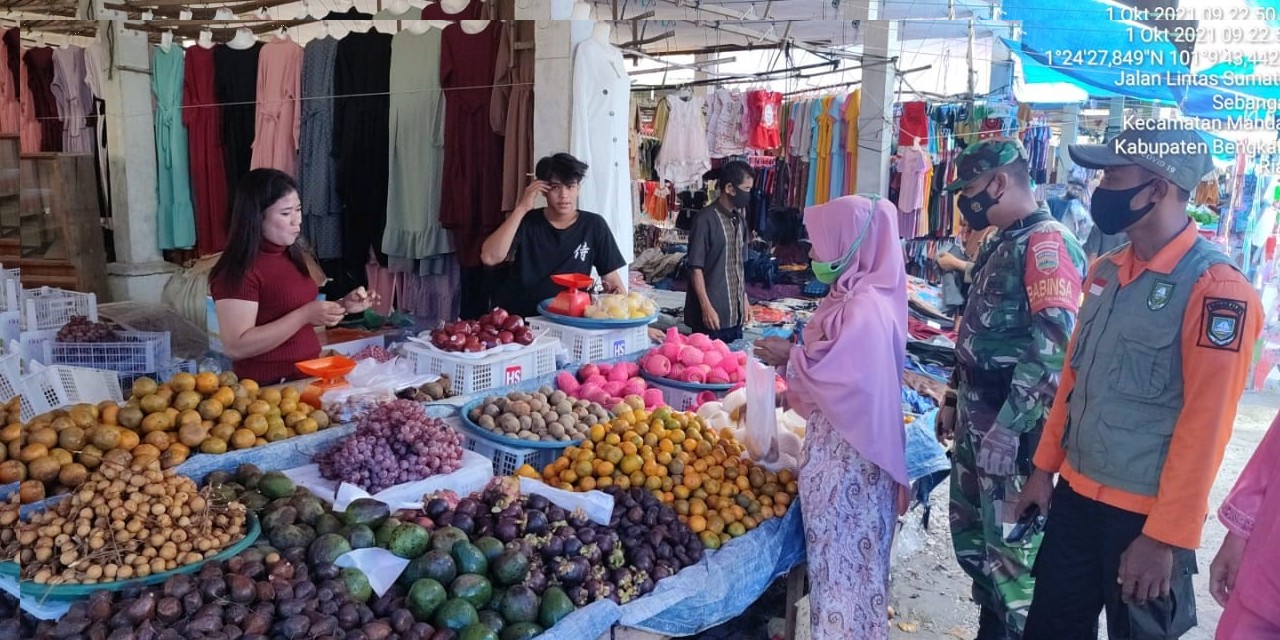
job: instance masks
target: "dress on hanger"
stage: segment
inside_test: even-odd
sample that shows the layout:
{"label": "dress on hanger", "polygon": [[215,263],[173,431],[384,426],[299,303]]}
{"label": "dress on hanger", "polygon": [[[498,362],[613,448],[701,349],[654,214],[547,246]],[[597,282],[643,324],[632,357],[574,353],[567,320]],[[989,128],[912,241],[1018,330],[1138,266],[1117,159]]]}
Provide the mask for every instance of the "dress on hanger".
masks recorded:
{"label": "dress on hanger", "polygon": [[670,112],[663,143],[658,155],[655,168],[663,181],[670,182],[678,189],[701,185],[702,177],[711,167],[710,158],[705,141],[706,126],[702,116],[703,100],[700,96],[679,97],[670,94],[666,99]]}
{"label": "dress on hanger", "polygon": [[52,89],[52,85],[55,72],[54,68],[53,51],[52,47],[39,47],[28,50],[23,56],[27,69],[27,88],[31,94],[35,117],[37,118],[41,129],[40,151],[51,152],[60,152],[62,148],[62,122],[59,116],[57,102]]}
{"label": "dress on hanger", "polygon": [[250,170],[255,127],[255,105],[259,60],[262,44],[256,41],[250,48],[241,50],[221,44],[214,47],[215,73],[215,88],[218,101],[221,105],[224,163],[229,194],[234,194],[239,181]]}
{"label": "dress on hanger", "polygon": [[93,134],[89,127],[87,116],[92,103],[92,96],[85,82],[84,50],[78,47],[69,47],[53,49],[54,77],[51,88],[58,107],[59,116],[63,123],[63,136],[62,151],[68,153],[93,153]]}
{"label": "dress on hanger", "polygon": [[779,128],[780,124],[782,95],[776,92],[768,91],[755,91],[750,94],[751,105],[754,116],[749,141],[749,145],[753,148],[764,150],[776,149],[781,143],[780,132]]}
{"label": "dress on hanger", "polygon": [[20,27],[12,27],[4,32],[2,39],[4,48],[7,54],[6,63],[14,86],[19,87],[14,94],[20,98],[22,93],[21,87],[22,83],[20,69],[22,52]]}
{"label": "dress on hanger", "polygon": [[713,93],[708,100],[708,123],[707,134],[709,155],[713,158],[745,154],[746,141],[743,135],[744,105],[739,91],[721,88]]}
{"label": "dress on hanger", "polygon": [[333,95],[335,65],[339,41],[331,36],[310,41],[305,47],[301,79],[301,122],[299,163],[297,176],[303,210],[303,230],[318,258],[322,260],[331,260],[342,257],[341,205],[337,193],[337,162],[334,156],[334,117],[335,109]]}
{"label": "dress on hanger", "polygon": [[[574,58],[573,91],[570,152],[590,167],[582,184],[579,197],[579,209],[603,215],[627,264],[633,257],[634,201],[632,197],[629,163],[629,137],[630,79],[621,52],[615,47],[592,38],[578,45]],[[706,157],[705,128],[699,127],[697,134],[688,141]]]}
{"label": "dress on hanger", "polygon": [[184,50],[175,45],[166,50],[162,47],[156,47],[153,52],[152,73],[152,87],[155,100],[155,134],[157,165],[157,192],[158,244],[161,249],[180,249],[195,246],[196,234],[188,164],[187,132],[181,121],[184,65]]}
{"label": "dress on hanger", "polygon": [[531,47],[517,49],[516,44],[521,42],[532,43],[535,37],[536,22],[527,20],[506,22],[496,64],[493,97],[491,107],[491,123],[495,131],[504,136],[502,209],[505,213],[513,210],[518,202],[534,168],[533,147],[533,91],[535,52]]}
{"label": "dress on hanger", "polygon": [[331,11],[324,16],[323,20],[368,20],[373,19],[373,15],[368,13],[361,12],[354,6],[343,12],[335,11]]}
{"label": "dress on hanger", "polygon": [[857,186],[859,135],[858,119],[859,115],[861,90],[856,88],[846,99],[843,117],[845,121],[845,149],[846,159],[844,180],[845,184],[845,194],[857,194]]}
{"label": "dress on hanger", "polygon": [[222,116],[215,90],[215,50],[196,45],[186,51],[184,71],[182,120],[188,131],[188,151],[196,225],[197,252],[200,257],[223,251],[228,237],[230,212],[222,134]]}
{"label": "dress on hanger", "polygon": [[440,2],[432,2],[424,7],[421,12],[421,19],[426,20],[452,20],[450,21],[481,19],[488,19],[494,17],[487,14],[487,3],[479,0],[471,0],[464,9],[456,13],[449,13],[443,10]]}
{"label": "dress on hanger", "polygon": [[[22,125],[22,111],[20,99],[17,90],[18,81],[11,78],[9,73],[0,72],[0,132],[9,133],[19,133]],[[9,47],[0,47],[0,63],[7,66],[10,58]]]}
{"label": "dress on hanger", "polygon": [[433,29],[421,34],[403,30],[393,37],[391,46],[389,146],[390,169],[387,191],[387,223],[381,239],[382,250],[390,256],[413,259],[424,259],[451,252],[453,248],[450,236],[440,225],[440,211],[443,163],[443,104],[440,87],[441,30]]}
{"label": "dress on hanger", "polygon": [[844,185],[845,167],[843,119],[846,95],[839,95],[829,99],[829,111],[826,115],[829,119],[829,130],[826,145],[829,166],[828,187],[828,202],[844,195]]}
{"label": "dress on hanger", "polygon": [[256,97],[256,123],[251,164],[251,168],[275,168],[295,177],[300,137],[301,108],[299,99],[301,70],[304,51],[302,46],[290,39],[277,39],[262,46],[258,67]]}
{"label": "dress on hanger", "polygon": [[42,127],[36,116],[34,94],[29,87],[28,66],[23,60],[20,66],[19,87],[26,87],[26,91],[20,90],[21,119],[20,132],[20,153],[36,153],[41,151],[43,134]]}
{"label": "dress on hanger", "polygon": [[[441,208],[441,222],[444,227],[453,231],[460,264],[465,269],[481,266],[479,253],[485,237],[503,222],[501,175],[496,169],[502,165],[502,138],[494,132],[490,120],[492,89],[501,25],[494,20],[478,33],[469,34],[456,24],[445,28],[442,35],[441,84],[445,90],[444,174]],[[438,5],[428,5],[428,10]]]}
{"label": "dress on hanger", "polygon": [[810,102],[810,113],[809,134],[806,138],[806,152],[810,161],[806,206],[812,206],[826,201],[824,196],[820,202],[819,193],[825,195],[824,184],[823,180],[829,167],[824,167],[821,156],[820,149],[822,145],[822,117],[826,106],[825,99],[815,99]]}
{"label": "dress on hanger", "polygon": [[344,259],[347,270],[353,274],[362,273],[372,248],[383,265],[386,259],[380,248],[386,222],[388,172],[389,100],[392,35],[375,32],[352,32],[339,41],[335,67],[334,93],[337,97],[334,140],[339,162],[338,192],[343,205]]}

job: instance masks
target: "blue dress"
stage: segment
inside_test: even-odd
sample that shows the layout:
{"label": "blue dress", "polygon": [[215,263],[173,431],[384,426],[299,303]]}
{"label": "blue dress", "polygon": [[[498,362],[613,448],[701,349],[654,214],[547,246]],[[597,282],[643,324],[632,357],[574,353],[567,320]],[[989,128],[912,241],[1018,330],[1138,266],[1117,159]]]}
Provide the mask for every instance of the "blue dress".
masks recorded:
{"label": "blue dress", "polygon": [[189,171],[187,134],[181,118],[184,71],[184,51],[181,46],[171,45],[168,49],[156,47],[153,54],[152,73],[152,87],[155,100],[155,136],[157,165],[158,245],[161,250],[191,248],[197,240]]}

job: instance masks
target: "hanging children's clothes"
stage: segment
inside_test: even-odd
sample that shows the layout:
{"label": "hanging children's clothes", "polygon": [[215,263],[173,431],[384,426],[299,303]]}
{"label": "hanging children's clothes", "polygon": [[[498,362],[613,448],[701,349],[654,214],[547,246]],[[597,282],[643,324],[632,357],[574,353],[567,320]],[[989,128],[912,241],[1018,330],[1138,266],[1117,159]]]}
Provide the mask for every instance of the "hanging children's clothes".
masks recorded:
{"label": "hanging children's clothes", "polygon": [[229,203],[221,133],[221,114],[214,85],[214,50],[197,45],[189,48],[185,53],[182,121],[188,131],[188,152],[196,230],[196,247],[198,255],[205,256],[222,251],[227,241],[229,220]]}
{"label": "hanging children's clothes", "polygon": [[899,122],[899,139],[898,143],[900,147],[909,147],[915,145],[918,138],[921,145],[926,144],[928,140],[928,125],[927,104],[921,101],[914,101],[901,104],[901,116]]}
{"label": "hanging children's clothes", "polygon": [[357,274],[368,259],[370,249],[374,251],[380,264],[385,264],[386,259],[380,248],[386,222],[389,144],[389,91],[392,35],[370,31],[350,33],[339,42],[335,66],[334,92],[336,100],[334,144],[339,161],[338,191],[343,208],[344,264],[349,273]]}
{"label": "hanging children's clothes", "polygon": [[[631,185],[628,159],[629,151],[630,80],[622,54],[616,47],[591,38],[579,44],[574,56],[573,105],[571,124],[571,153],[590,166],[580,188],[579,208],[605,217],[619,250],[628,264],[633,257],[632,236],[634,205],[631,198]],[[699,141],[705,155],[705,132],[700,131]]]}
{"label": "hanging children's clothes", "polygon": [[706,126],[702,116],[703,100],[698,96],[681,96],[671,95],[666,98],[670,112],[662,145],[658,155],[655,167],[662,179],[673,184],[678,189],[701,185],[703,175],[712,168],[705,137]]}
{"label": "hanging children's clothes", "polygon": [[303,230],[318,258],[322,260],[332,260],[342,257],[341,205],[337,193],[337,163],[334,157],[333,137],[335,118],[333,87],[338,41],[331,36],[310,41],[305,47],[301,80],[301,119],[298,179],[303,211]]}
{"label": "hanging children's clothes", "polygon": [[41,129],[40,146],[39,150],[46,152],[60,152],[62,148],[62,122],[59,116],[57,102],[52,90],[55,71],[53,57],[53,49],[49,47],[39,47],[28,50],[23,58],[27,68],[27,89],[31,95],[35,116],[38,120]]}
{"label": "hanging children's clothes", "polygon": [[738,91],[721,88],[713,93],[707,100],[707,144],[710,158],[721,158],[727,156],[744,154],[746,150],[746,141],[743,134],[744,106],[743,95]]}
{"label": "hanging children's clothes", "polygon": [[259,60],[262,43],[256,42],[247,49],[237,49],[224,44],[217,45],[214,50],[215,68],[215,91],[221,108],[225,175],[228,183],[228,193],[234,194],[241,178],[250,170],[255,127],[255,109]]}
{"label": "hanging children's clothes", "polygon": [[81,153],[85,154],[93,152],[93,134],[89,129],[87,117],[92,100],[88,87],[84,81],[85,75],[84,50],[78,47],[61,47],[53,50],[54,76],[51,88],[58,107],[58,115],[63,124],[63,134],[62,149],[64,153]]}
{"label": "hanging children's clothes", "polygon": [[155,100],[155,134],[157,165],[157,193],[158,243],[161,250],[189,248],[195,246],[196,234],[187,157],[187,132],[181,121],[184,62],[184,50],[179,46],[171,44],[167,49],[162,46],[154,48],[152,60],[152,87]]}
{"label": "hanging children's clothes", "polygon": [[292,176],[296,175],[297,156],[300,143],[301,104],[299,99],[301,71],[304,53],[303,47],[290,38],[278,38],[262,47],[259,61],[256,94],[256,124],[251,163],[251,168],[275,168]]}
{"label": "hanging children's clothes", "polygon": [[780,109],[783,95],[774,91],[754,91],[749,94],[749,101],[752,106],[753,120],[753,125],[750,131],[749,143],[751,147],[763,150],[772,150],[778,148],[781,144],[780,131]]}
{"label": "hanging children's clothes", "polygon": [[382,248],[388,255],[416,260],[452,252],[451,238],[439,223],[443,164],[443,113],[440,84],[441,29],[432,29],[419,35],[407,30],[397,33],[392,40],[389,138],[390,170],[387,193],[387,223],[382,238]]}

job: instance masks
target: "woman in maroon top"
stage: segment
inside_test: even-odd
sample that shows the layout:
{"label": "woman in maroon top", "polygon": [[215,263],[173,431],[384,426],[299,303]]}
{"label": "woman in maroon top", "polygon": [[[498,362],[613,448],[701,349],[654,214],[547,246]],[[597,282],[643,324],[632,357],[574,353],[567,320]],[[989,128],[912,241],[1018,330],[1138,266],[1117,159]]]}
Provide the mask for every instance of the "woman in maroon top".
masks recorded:
{"label": "woman in maroon top", "polygon": [[240,376],[268,384],[299,377],[294,363],[318,357],[321,349],[314,326],[335,326],[346,313],[361,313],[370,306],[371,298],[362,286],[338,302],[318,301],[318,283],[324,276],[300,237],[302,213],[296,182],[289,175],[274,169],[256,169],[245,175],[236,191],[227,246],[210,274],[210,290],[215,302],[224,354],[234,361],[234,370]]}

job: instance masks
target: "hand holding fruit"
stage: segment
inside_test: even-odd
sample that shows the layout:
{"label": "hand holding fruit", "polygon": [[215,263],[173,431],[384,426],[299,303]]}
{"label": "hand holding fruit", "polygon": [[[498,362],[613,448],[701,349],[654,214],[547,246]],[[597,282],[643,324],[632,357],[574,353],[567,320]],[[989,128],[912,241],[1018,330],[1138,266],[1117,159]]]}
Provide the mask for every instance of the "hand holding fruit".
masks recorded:
{"label": "hand holding fruit", "polygon": [[304,308],[305,316],[309,325],[330,327],[338,324],[342,319],[345,313],[341,304],[329,301],[316,300],[307,304]]}

